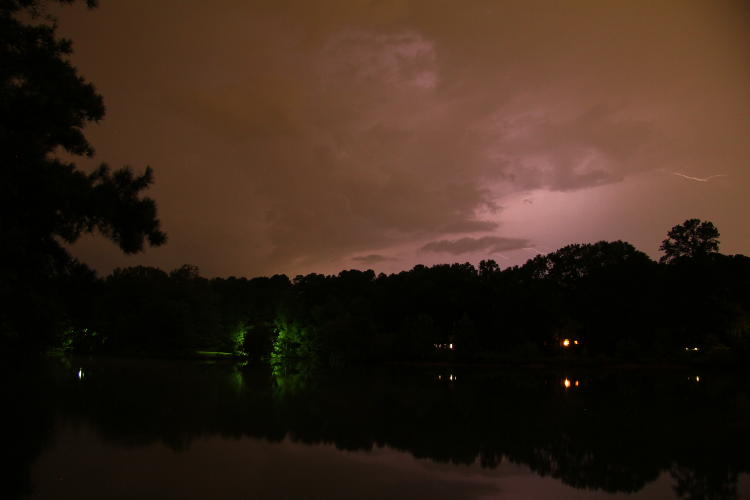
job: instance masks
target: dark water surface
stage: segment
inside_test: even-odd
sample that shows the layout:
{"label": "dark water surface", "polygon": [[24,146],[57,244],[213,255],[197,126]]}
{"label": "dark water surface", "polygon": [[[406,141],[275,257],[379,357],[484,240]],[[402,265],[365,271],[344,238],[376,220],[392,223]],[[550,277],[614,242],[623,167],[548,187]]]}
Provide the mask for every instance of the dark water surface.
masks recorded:
{"label": "dark water surface", "polygon": [[7,362],[2,372],[3,409],[4,498],[116,499],[227,498],[409,498],[450,499],[495,498],[572,499],[612,498],[648,499],[750,499],[750,382],[744,376],[708,371],[621,369],[617,370],[429,368],[399,367],[319,373],[303,369],[274,370],[233,364],[178,361],[70,360],[15,365]]}

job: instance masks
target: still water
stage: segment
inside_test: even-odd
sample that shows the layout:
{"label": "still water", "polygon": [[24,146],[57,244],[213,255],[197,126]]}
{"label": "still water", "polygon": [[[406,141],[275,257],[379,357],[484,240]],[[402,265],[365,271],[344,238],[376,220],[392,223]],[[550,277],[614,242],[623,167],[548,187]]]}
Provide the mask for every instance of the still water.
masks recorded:
{"label": "still water", "polygon": [[395,367],[322,373],[299,367],[274,370],[225,362],[149,361],[61,359],[3,369],[2,389],[6,405],[3,446],[6,459],[2,481],[9,498],[110,499],[318,498],[541,499],[717,499],[750,498],[750,383],[745,377],[717,372],[670,370],[477,369],[434,367]]}

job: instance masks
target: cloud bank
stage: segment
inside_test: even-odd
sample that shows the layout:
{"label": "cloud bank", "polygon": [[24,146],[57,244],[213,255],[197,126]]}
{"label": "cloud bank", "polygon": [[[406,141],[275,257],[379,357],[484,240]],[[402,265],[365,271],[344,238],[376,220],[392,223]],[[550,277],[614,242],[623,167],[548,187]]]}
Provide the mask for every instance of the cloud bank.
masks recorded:
{"label": "cloud bank", "polygon": [[532,244],[529,240],[516,238],[509,238],[494,236],[486,236],[478,238],[465,237],[455,240],[440,240],[431,242],[424,245],[420,248],[421,251],[428,252],[448,253],[454,255],[459,255],[474,252],[496,253],[529,248]]}
{"label": "cloud bank", "polygon": [[[173,5],[135,0],[128,2],[105,2],[94,13],[69,8],[61,12],[60,28],[75,41],[75,62],[104,94],[110,115],[91,135],[101,159],[114,164],[153,165],[156,173],[155,197],[171,244],[130,261],[101,246],[82,246],[78,256],[103,268],[142,263],[174,267],[188,261],[199,265],[208,275],[334,272],[349,262],[377,254],[413,255],[390,265],[409,267],[428,254],[456,255],[471,251],[501,251],[528,243],[526,238],[552,246],[564,242],[544,239],[568,222],[552,214],[509,229],[508,208],[544,211],[543,196],[535,196],[532,208],[526,193],[564,193],[571,199],[662,169],[684,171],[705,179],[718,167],[740,185],[748,177],[750,96],[750,37],[747,5],[740,2],[571,2],[561,9],[544,2],[479,0],[460,4],[418,0],[348,1],[230,1],[218,8],[210,2],[183,0],[177,10]],[[637,229],[659,215],[642,211],[637,195],[617,198]],[[597,220],[598,206],[575,211],[575,227],[591,228],[583,237],[602,239]],[[659,194],[676,207],[691,208],[690,196],[674,187]],[[747,201],[736,201],[725,213],[747,213]],[[671,213],[659,226],[668,228],[678,222]]]}

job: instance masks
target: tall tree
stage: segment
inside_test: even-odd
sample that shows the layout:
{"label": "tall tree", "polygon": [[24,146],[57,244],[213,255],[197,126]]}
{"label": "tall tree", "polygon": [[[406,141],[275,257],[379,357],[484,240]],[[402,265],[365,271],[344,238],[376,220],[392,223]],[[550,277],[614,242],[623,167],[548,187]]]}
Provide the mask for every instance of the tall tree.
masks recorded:
{"label": "tall tree", "polygon": [[[105,115],[103,100],[92,84],[83,79],[71,63],[72,42],[57,36],[55,22],[45,11],[49,3],[71,4],[76,0],[0,0],[0,298],[6,307],[11,300],[14,306],[25,305],[39,297],[49,278],[68,275],[79,268],[64,247],[64,243],[73,243],[83,234],[97,230],[117,244],[126,254],[141,251],[145,244],[162,245],[167,236],[161,231],[154,200],[140,195],[153,182],[153,173],[148,166],[142,174],[136,174],[128,166],[112,171],[106,164],[88,173],[78,169],[71,159],[93,156],[94,150],[82,131],[86,123],[100,121]],[[18,321],[0,313],[0,332],[17,329]],[[92,8],[96,2],[87,0],[86,4]]]}
{"label": "tall tree", "polygon": [[665,253],[660,259],[660,263],[671,263],[679,259],[703,257],[713,253],[717,253],[719,249],[719,232],[713,223],[693,218],[673,227],[668,233],[667,237],[658,248]]}

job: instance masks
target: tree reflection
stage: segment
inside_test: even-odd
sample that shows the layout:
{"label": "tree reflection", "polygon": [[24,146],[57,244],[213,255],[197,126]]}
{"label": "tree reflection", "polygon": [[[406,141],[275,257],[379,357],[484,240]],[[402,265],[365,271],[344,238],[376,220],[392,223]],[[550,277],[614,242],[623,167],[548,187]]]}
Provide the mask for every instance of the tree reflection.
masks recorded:
{"label": "tree reflection", "polygon": [[[252,437],[278,442],[285,437],[304,443],[330,443],[345,450],[367,450],[384,445],[439,462],[496,467],[504,461],[526,465],[539,475],[552,477],[574,487],[611,492],[635,492],[667,471],[675,481],[675,493],[683,498],[737,498],[737,473],[750,471],[746,452],[750,428],[750,407],[746,402],[748,384],[713,373],[709,382],[697,384],[685,374],[664,373],[652,376],[632,373],[588,374],[539,371],[480,372],[456,369],[418,370],[397,367],[340,372],[319,372],[301,365],[259,369],[227,363],[133,362],[110,360],[57,366],[59,373],[47,380],[44,400],[64,421],[94,428],[103,440],[123,446],[143,446],[161,442],[176,451],[189,449],[192,441],[203,436]],[[23,442],[15,442],[17,448],[25,447],[29,432]],[[36,425],[49,428],[51,424],[31,421]]]}
{"label": "tree reflection", "polygon": [[53,403],[49,385],[45,384],[47,378],[43,372],[44,366],[37,363],[22,364],[22,362],[6,359],[0,366],[0,392],[4,401],[2,415],[3,426],[0,437],[2,444],[3,465],[0,469],[0,482],[3,488],[3,494],[12,499],[26,497],[32,493],[31,476],[31,468],[42,451],[52,444],[54,432]]}
{"label": "tree reflection", "polygon": [[671,468],[670,472],[675,482],[674,491],[678,496],[687,500],[733,500],[738,498],[737,485],[737,472],[720,467],[714,468],[707,464],[703,464],[708,467],[692,468],[682,465],[678,465]]}

